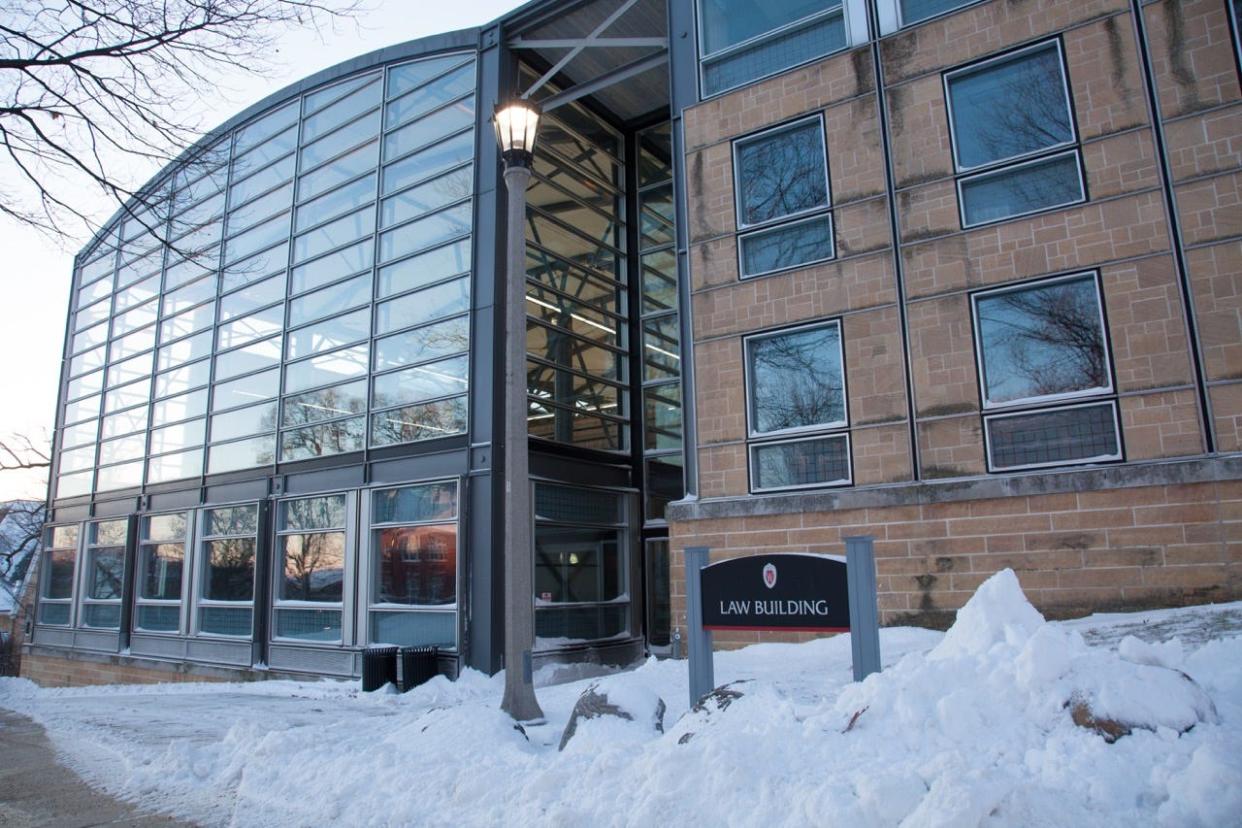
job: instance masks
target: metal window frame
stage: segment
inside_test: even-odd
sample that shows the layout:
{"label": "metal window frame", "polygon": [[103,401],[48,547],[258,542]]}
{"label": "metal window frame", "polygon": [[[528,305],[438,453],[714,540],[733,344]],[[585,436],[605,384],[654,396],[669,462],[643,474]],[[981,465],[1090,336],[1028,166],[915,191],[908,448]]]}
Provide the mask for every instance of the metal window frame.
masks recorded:
{"label": "metal window frame", "polygon": [[[830,318],[747,334],[742,337],[742,354],[744,381],[745,409],[747,440],[761,440],[786,436],[793,436],[849,428],[850,424],[844,343],[844,332],[843,317],[835,316]],[[842,387],[843,416],[841,420],[769,431],[756,431],[754,427],[754,414],[752,408],[754,384],[754,370],[751,363],[751,341],[776,338],[796,333],[830,327],[837,328],[837,343]]]}
{"label": "metal window frame", "polygon": [[[697,48],[697,83],[700,100],[708,100],[774,76],[797,68],[846,50],[856,43],[847,7],[854,5],[850,0],[841,0],[837,7],[816,12],[707,54],[704,49],[702,0],[694,0],[694,10]],[[703,82],[703,65],[739,52],[745,51],[792,32],[809,27],[838,14],[842,17],[846,38],[845,47],[841,50],[814,56],[790,66],[749,79],[744,82],[707,94]]]}
{"label": "metal window frame", "polygon": [[126,524],[126,537],[129,536],[128,527],[129,519],[125,517],[113,517],[85,521],[81,539],[81,556],[75,575],[78,579],[75,588],[74,629],[97,630],[109,632],[120,631],[120,621],[117,627],[96,627],[85,624],[85,608],[92,605],[107,606],[116,606],[120,612],[124,613],[124,585],[122,585],[122,595],[112,599],[97,599],[89,597],[89,574],[88,558],[94,549],[121,548],[122,562],[127,553],[125,540],[118,546],[114,544],[100,544],[93,542],[98,524],[118,522]]}
{"label": "metal window frame", "polygon": [[[1050,468],[1118,462],[1124,461],[1125,457],[1122,431],[1119,416],[1119,407],[1117,399],[1110,397],[1067,405],[986,414],[983,418],[983,429],[987,467],[988,473],[1003,473]],[[1024,416],[1044,414],[1077,408],[1108,406],[1112,412],[1118,451],[1112,455],[1101,455],[1085,458],[1006,466],[998,466],[993,463],[990,424],[996,420]]]}
{"label": "metal window frame", "polygon": [[[1080,149],[1075,146],[1067,150],[1037,157],[1007,166],[992,169],[979,173],[957,177],[955,182],[958,206],[959,218],[962,229],[971,229],[990,225],[1017,218],[1032,216],[1074,205],[1084,203],[1088,200],[1087,179],[1083,168],[1084,164]],[[1076,160],[1075,166],[1080,194],[1078,198],[1072,200],[1049,205],[1045,205],[1029,210],[971,223],[967,221],[965,199],[962,186],[987,178],[1004,175],[1023,168],[1049,162],[1072,155]]]}
{"label": "metal window frame", "polygon": [[[747,441],[748,479],[750,494],[764,494],[780,492],[853,486],[853,465],[851,431],[839,430],[830,432],[785,439],[754,441]],[[847,478],[832,481],[774,487],[765,487],[757,486],[758,463],[755,457],[755,451],[765,447],[802,442],[822,441],[831,439],[844,439],[847,465]]]}
{"label": "metal window frame", "polygon": [[[1079,137],[1076,114],[1069,82],[1069,76],[1063,44],[1059,34],[1047,39],[975,61],[941,73],[955,174],[975,173],[1008,165],[1014,162],[1078,145]],[[985,71],[990,67],[1011,62],[1031,53],[1051,48],[1056,51],[1071,137],[1066,141],[969,167],[960,164],[952,104],[951,83],[955,77]]]}
{"label": "metal window frame", "polygon": [[[832,210],[830,209],[780,224],[766,226],[737,235],[737,260],[739,281],[754,279],[833,261],[837,258],[837,247],[835,241],[835,233],[836,227]],[[750,273],[746,272],[744,264],[745,260],[743,249],[744,243],[752,237],[759,236],[798,225],[809,223],[826,218],[829,224],[828,234],[831,250],[829,256],[795,263],[765,271]]]}
{"label": "metal window frame", "polygon": [[[539,526],[617,530],[621,535],[620,549],[626,558],[620,563],[624,583],[619,598],[624,597],[624,601],[616,599],[593,602],[554,602],[543,608],[550,609],[597,608],[622,606],[626,607],[626,623],[624,633],[628,639],[639,636],[642,619],[636,618],[635,605],[642,606],[641,596],[635,597],[634,582],[641,583],[641,571],[636,571],[635,567],[641,566],[642,542],[641,520],[636,521],[635,517],[641,518],[643,506],[641,502],[642,492],[632,487],[585,484],[560,480],[532,474],[529,481],[531,492],[532,553],[535,544],[535,534]],[[618,523],[596,523],[583,520],[570,521],[542,518],[538,517],[537,488],[541,485],[604,492],[618,496],[620,504],[620,517]],[[591,645],[612,640],[618,636],[607,636],[602,638],[582,639],[582,645]],[[563,646],[535,651],[539,654],[564,650]],[[532,554],[532,586],[534,582],[535,558]],[[537,604],[535,608],[536,615],[541,609]]]}
{"label": "metal window frame", "polygon": [[[822,112],[816,112],[810,115],[799,117],[731,140],[730,150],[731,154],[736,230],[752,230],[776,225],[831,209],[833,204],[828,157],[825,120]],[[826,199],[824,203],[757,222],[747,223],[743,217],[744,208],[741,191],[739,152],[748,145],[758,143],[780,133],[794,131],[812,123],[817,123],[819,128],[815,132],[822,158]]]}
{"label": "metal window frame", "polygon": [[[352,646],[356,635],[355,617],[357,589],[357,565],[358,489],[335,489],[327,491],[280,498],[275,501],[272,528],[273,545],[271,558],[272,574],[270,603],[269,640],[272,644],[294,645],[324,649],[340,649]],[[283,536],[336,532],[342,532],[344,544],[344,558],[342,568],[342,597],[340,602],[300,601],[283,599],[278,596],[285,562],[280,540]],[[281,610],[339,611],[341,618],[341,635],[337,641],[320,641],[278,636],[277,613]],[[285,520],[286,503],[335,496],[343,496],[345,508],[343,525],[324,529],[292,530],[281,528]]]}
{"label": "metal window frame", "polygon": [[[40,549],[40,565],[35,625],[60,629],[73,629],[77,627],[77,610],[80,575],[79,570],[82,565],[85,528],[85,522],[46,525],[43,529],[50,543]],[[47,598],[46,591],[52,580],[47,576],[47,559],[50,552],[63,551],[71,548],[74,554],[70,586],[70,595],[66,598]],[[51,545],[50,540],[55,529],[74,525],[79,530],[73,547],[55,547]],[[42,620],[42,608],[44,604],[69,607],[68,620],[65,624],[53,624]]]}
{"label": "metal window frame", "polygon": [[[195,522],[195,509],[186,509],[143,513],[138,516],[139,526],[135,563],[133,632],[152,635],[171,637],[184,636],[187,629],[188,597],[192,579],[192,557]],[[157,541],[147,538],[150,518],[178,514],[185,517],[185,532],[180,542],[183,548],[183,558],[181,578],[181,598],[176,600],[143,598],[141,585],[144,577],[145,552],[149,547],[178,542],[169,540]],[[140,626],[138,608],[143,606],[164,607],[178,607],[178,628],[172,631],[147,629]]]}
{"label": "metal window frame", "polygon": [[[983,412],[1003,411],[1017,407],[1050,404],[1116,393],[1116,384],[1113,378],[1113,362],[1104,299],[1104,291],[1099,270],[1094,269],[1050,277],[1044,277],[972,292],[970,298],[972,333],[976,366],[976,378],[979,384]],[[1108,380],[1107,386],[1055,394],[1028,396],[1002,402],[994,402],[988,399],[985,371],[985,359],[979,315],[979,302],[993,296],[1035,290],[1082,279],[1090,279],[1095,288],[1100,336],[1103,344],[1105,374]]]}
{"label": "metal window frame", "polygon": [[[202,505],[195,510],[195,559],[191,589],[189,637],[233,641],[251,641],[253,637],[253,624],[259,580],[259,567],[258,552],[260,525],[260,505],[254,500]],[[210,559],[205,550],[207,543],[218,540],[242,539],[251,538],[255,546],[255,558],[251,586],[252,596],[249,601],[228,601],[204,598],[202,594],[207,582],[206,572]],[[228,608],[249,609],[251,613],[250,631],[243,635],[229,635],[203,631],[201,627],[201,612],[202,608]],[[255,532],[251,534],[239,534],[231,535],[209,534],[207,530],[207,515],[211,510],[242,507],[253,507],[255,516]]]}
{"label": "metal window frame", "polygon": [[[463,481],[461,476],[436,476],[392,484],[375,485],[361,490],[358,564],[357,639],[360,646],[376,643],[372,638],[371,615],[376,612],[409,613],[453,615],[455,635],[452,653],[461,652],[464,611],[469,602],[463,599],[462,590],[468,587],[466,583],[465,550],[459,542],[463,537]],[[426,606],[375,602],[378,568],[375,558],[376,549],[375,536],[378,530],[414,526],[441,526],[454,525],[459,544],[455,564],[455,599],[454,604],[436,608]],[[453,518],[416,521],[374,521],[372,497],[378,492],[433,485],[451,482],[455,488],[455,507]]]}

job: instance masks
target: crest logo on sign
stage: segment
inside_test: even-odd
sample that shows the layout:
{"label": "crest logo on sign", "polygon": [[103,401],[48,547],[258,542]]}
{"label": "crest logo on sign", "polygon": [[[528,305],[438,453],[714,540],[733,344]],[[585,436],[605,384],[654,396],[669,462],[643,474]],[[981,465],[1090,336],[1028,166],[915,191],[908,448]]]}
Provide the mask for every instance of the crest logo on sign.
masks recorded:
{"label": "crest logo on sign", "polygon": [[770,589],[774,587],[777,581],[777,570],[774,564],[769,563],[764,566],[762,573],[765,586]]}

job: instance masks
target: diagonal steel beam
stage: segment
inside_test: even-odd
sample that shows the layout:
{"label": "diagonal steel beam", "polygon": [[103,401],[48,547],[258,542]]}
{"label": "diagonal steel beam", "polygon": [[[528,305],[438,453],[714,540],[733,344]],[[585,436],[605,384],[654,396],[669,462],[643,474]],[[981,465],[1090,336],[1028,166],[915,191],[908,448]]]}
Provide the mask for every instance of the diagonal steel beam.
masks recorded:
{"label": "diagonal steel beam", "polygon": [[555,109],[661,65],[668,61],[668,53],[663,51],[633,61],[583,84],[573,86],[542,101],[540,105],[543,112],[547,113]]}
{"label": "diagonal steel beam", "polygon": [[609,38],[601,37],[593,39],[583,38],[541,39],[528,39],[519,37],[509,41],[508,46],[512,49],[553,49],[582,47],[583,48],[667,48],[667,37],[625,37]]}
{"label": "diagonal steel beam", "polygon": [[569,63],[581,53],[588,43],[596,40],[619,19],[637,4],[638,0],[627,0],[603,21],[581,42],[576,45],[541,77],[522,95],[523,99],[529,98],[532,94],[540,89]]}

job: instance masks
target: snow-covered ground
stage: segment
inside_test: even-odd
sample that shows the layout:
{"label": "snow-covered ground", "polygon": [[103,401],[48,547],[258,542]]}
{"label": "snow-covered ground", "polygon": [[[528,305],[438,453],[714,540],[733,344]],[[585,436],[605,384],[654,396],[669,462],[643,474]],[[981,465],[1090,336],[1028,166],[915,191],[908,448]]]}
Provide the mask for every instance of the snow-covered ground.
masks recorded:
{"label": "snow-covered ground", "polygon": [[[329,682],[145,686],[43,690],[19,679],[0,680],[0,704],[42,723],[65,761],[92,783],[114,794],[209,825],[728,825],[732,826],[1011,825],[1242,825],[1242,603],[1047,623],[1026,602],[1012,573],[1004,572],[985,583],[948,633],[898,627],[881,632],[885,672],[852,684],[847,636],[796,645],[763,645],[716,655],[716,681],[733,683],[744,695],[727,706],[688,712],[685,663],[653,660],[631,672],[540,687],[538,695],[549,722],[522,735],[498,709],[502,679],[469,672],[454,684],[439,678],[407,694],[360,694],[355,683]],[[576,698],[591,683],[632,709],[651,707],[656,694],[667,703],[662,735],[643,723],[604,718],[584,722],[562,753],[556,748]],[[1074,709],[1133,729],[1114,743],[1070,720]]]}

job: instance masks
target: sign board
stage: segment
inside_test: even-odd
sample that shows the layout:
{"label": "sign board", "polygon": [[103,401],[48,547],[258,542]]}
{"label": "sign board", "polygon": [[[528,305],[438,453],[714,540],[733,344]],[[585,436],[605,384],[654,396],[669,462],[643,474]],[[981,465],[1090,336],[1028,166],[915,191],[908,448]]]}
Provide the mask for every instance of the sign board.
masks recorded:
{"label": "sign board", "polygon": [[873,541],[870,536],[846,537],[846,557],[793,553],[748,556],[709,564],[709,550],[705,547],[688,547],[684,550],[689,654],[689,688],[691,708],[715,687],[712,642],[712,630],[755,630],[849,632],[855,681],[880,670],[878,607]]}
{"label": "sign board", "polygon": [[847,632],[850,628],[849,601],[846,560],[839,556],[788,553],[748,556],[714,563],[701,570],[702,624],[707,630],[770,630],[824,632]]}

